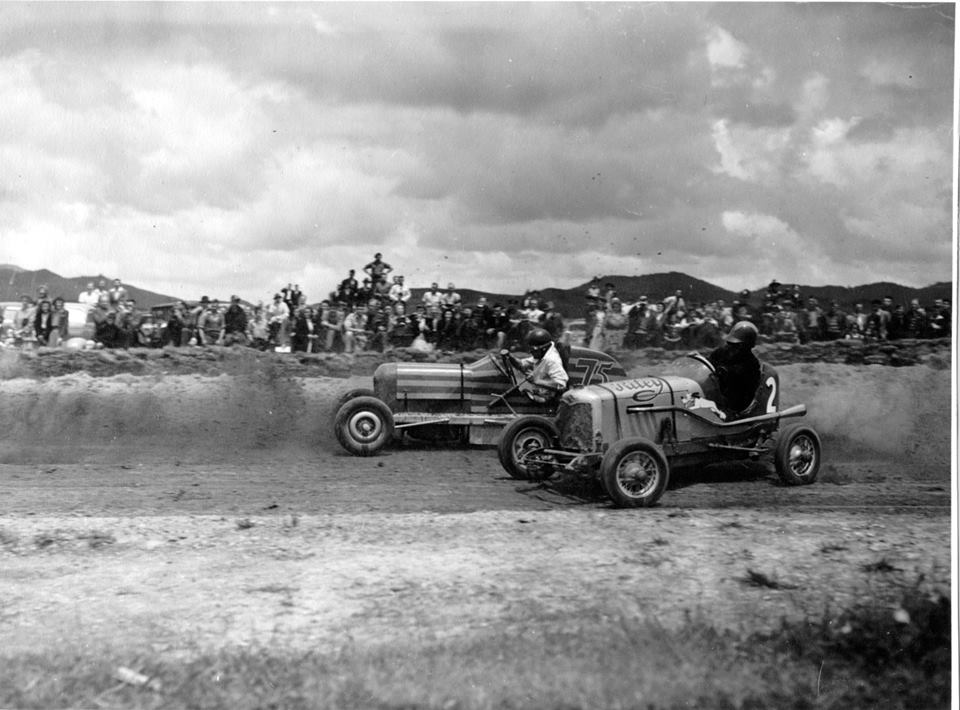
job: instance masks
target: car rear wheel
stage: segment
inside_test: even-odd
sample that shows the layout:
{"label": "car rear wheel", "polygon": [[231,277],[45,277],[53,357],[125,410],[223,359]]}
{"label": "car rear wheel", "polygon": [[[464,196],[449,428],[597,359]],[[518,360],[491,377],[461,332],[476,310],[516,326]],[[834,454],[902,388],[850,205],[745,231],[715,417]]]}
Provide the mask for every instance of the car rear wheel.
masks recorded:
{"label": "car rear wheel", "polygon": [[530,480],[531,472],[524,461],[532,452],[551,447],[558,437],[558,431],[552,420],[539,416],[525,416],[513,421],[505,427],[501,434],[498,444],[498,457],[501,464],[511,477],[521,480]]}
{"label": "car rear wheel", "polygon": [[821,442],[815,430],[804,424],[791,424],[781,429],[778,435],[774,454],[776,471],[783,483],[791,486],[812,484],[817,478],[821,461]]}
{"label": "car rear wheel", "polygon": [[392,413],[387,405],[375,397],[359,396],[351,399],[338,409],[334,425],[336,437],[343,448],[352,454],[360,456],[368,456],[377,453],[389,443],[393,436],[394,426]]}
{"label": "car rear wheel", "polygon": [[614,443],[601,460],[600,473],[601,482],[609,495],[617,507],[648,507],[654,505],[666,490],[669,480],[669,464],[661,450],[651,442],[643,439],[627,439]]}

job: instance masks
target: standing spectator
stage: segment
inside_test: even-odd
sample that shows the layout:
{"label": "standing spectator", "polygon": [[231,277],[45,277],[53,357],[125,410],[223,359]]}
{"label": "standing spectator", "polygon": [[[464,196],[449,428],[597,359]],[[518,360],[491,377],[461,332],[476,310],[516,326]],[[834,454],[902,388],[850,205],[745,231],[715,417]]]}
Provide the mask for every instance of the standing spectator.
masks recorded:
{"label": "standing spectator", "polygon": [[49,347],[57,347],[69,338],[69,313],[66,308],[64,299],[58,296],[54,300],[52,305],[51,322],[51,331],[48,340]]}
{"label": "standing spectator", "polygon": [[188,310],[186,315],[187,343],[190,345],[204,345],[204,334],[200,324],[210,304],[210,299],[204,294],[199,302]]}
{"label": "standing spectator", "polygon": [[609,311],[613,299],[618,296],[613,283],[609,282],[605,284],[603,295],[603,302],[599,305],[606,310]]}
{"label": "standing spectator", "polygon": [[224,329],[225,325],[224,316],[220,309],[220,305],[218,299],[214,298],[209,302],[209,306],[205,312],[199,316],[197,325],[200,332],[202,332],[203,344],[208,346],[213,345],[222,345],[224,337]]}
{"label": "standing spectator", "polygon": [[687,310],[686,304],[684,299],[682,289],[676,289],[673,295],[666,297],[663,301],[663,311],[665,318],[673,312],[681,311],[685,313]]}
{"label": "standing spectator", "polygon": [[[891,333],[892,328],[888,325],[888,337],[892,339],[896,335],[899,337],[916,338],[920,338],[924,336],[927,330],[925,310],[921,307],[918,299],[912,299],[908,308],[904,314],[902,333]],[[892,317],[889,324],[892,325]]]}
{"label": "standing spectator", "polygon": [[624,341],[624,346],[630,348],[643,348],[648,347],[650,336],[648,329],[649,322],[647,318],[648,312],[648,299],[646,295],[642,295],[637,302],[631,307],[627,313],[628,322],[627,331]]}
{"label": "standing spectator", "polygon": [[78,295],[78,302],[86,307],[86,312],[89,313],[97,304],[99,297],[99,292],[95,287],[93,281],[87,283],[87,288]]}
{"label": "standing spectator", "polygon": [[186,326],[186,321],[188,309],[184,301],[181,300],[176,302],[167,318],[165,326],[162,331],[162,346],[170,345],[176,347],[186,344],[184,338],[185,332],[187,335],[187,340],[189,340],[189,332]]}
{"label": "standing spectator", "polygon": [[114,278],[112,287],[109,290],[109,294],[111,306],[119,310],[126,302],[128,298],[128,294],[127,290],[122,284],[121,278]]}
{"label": "standing spectator", "polygon": [[601,290],[598,277],[594,277],[589,284],[585,294],[588,313],[592,308],[603,307],[603,303],[604,299]]}
{"label": "standing spectator", "polygon": [[406,305],[411,297],[411,292],[404,282],[404,277],[400,275],[393,276],[393,285],[389,288],[388,296],[391,303],[403,302]]}
{"label": "standing spectator", "polygon": [[359,288],[359,284],[355,276],[355,269],[350,269],[347,277],[339,283],[337,294],[337,298],[345,302],[348,307],[356,305],[358,297]]}
{"label": "standing spectator", "polygon": [[774,337],[777,342],[797,343],[799,340],[799,320],[797,315],[793,308],[793,302],[791,298],[785,298],[781,300],[778,312],[775,319],[775,330]]}
{"label": "standing spectator", "polygon": [[364,307],[368,307],[368,302],[373,296],[373,290],[370,277],[365,277],[359,287],[355,296],[355,302],[364,306]]}
{"label": "standing spectator", "polygon": [[34,332],[37,344],[41,346],[47,346],[53,326],[52,317],[52,307],[49,300],[43,300],[39,302],[34,318]]}
{"label": "standing spectator", "polygon": [[372,296],[378,300],[382,304],[392,304],[390,297],[391,289],[393,288],[393,284],[385,279],[377,282],[373,285]]}
{"label": "standing spectator", "polygon": [[884,311],[882,301],[875,299],[871,302],[872,307],[872,311],[867,319],[864,335],[864,340],[877,341],[887,341],[887,336],[888,314]]}
{"label": "standing spectator", "polygon": [[461,298],[460,293],[456,292],[454,283],[449,282],[446,291],[443,295],[442,304],[445,308],[456,310],[460,310],[461,306]]}
{"label": "standing spectator", "polygon": [[854,306],[854,311],[847,316],[848,323],[847,328],[847,338],[862,339],[866,330],[868,315],[865,311],[862,303],[857,302]]}
{"label": "standing spectator", "polygon": [[622,351],[624,339],[627,332],[628,322],[627,314],[623,312],[621,299],[614,297],[611,301],[609,309],[603,321],[602,337],[603,349],[609,352]]}
{"label": "standing spectator", "polygon": [[951,329],[951,316],[950,312],[949,301],[935,298],[933,310],[928,319],[928,333],[930,338],[940,338],[949,337]]}
{"label": "standing spectator", "polygon": [[233,295],[230,300],[231,302],[224,315],[224,345],[231,346],[235,344],[242,345],[247,345],[247,338],[248,320],[246,311],[241,304],[238,296]]}
{"label": "standing spectator", "polygon": [[122,347],[127,348],[137,345],[137,334],[139,330],[143,316],[137,308],[135,299],[128,298],[117,309],[117,324],[121,331],[122,343]]}
{"label": "standing spectator", "polygon": [[823,313],[816,298],[812,297],[807,299],[806,306],[800,315],[801,319],[801,332],[802,342],[818,341],[823,339]]}
{"label": "standing spectator", "polygon": [[555,341],[562,339],[564,332],[564,320],[560,312],[556,310],[554,302],[548,300],[545,304],[546,308],[541,320],[542,326],[551,336]]}
{"label": "standing spectator", "polygon": [[272,303],[266,307],[265,313],[269,326],[269,334],[268,341],[272,349],[281,344],[282,338],[282,330],[291,315],[288,306],[283,301],[281,294],[278,293],[274,295]]}
{"label": "standing spectator", "polygon": [[834,300],[823,314],[822,318],[823,328],[823,338],[828,341],[832,341],[842,339],[846,333],[846,314],[839,307],[838,302]]}
{"label": "standing spectator", "polygon": [[422,300],[422,304],[429,331],[434,332],[439,323],[442,313],[443,294],[439,289],[437,282],[433,282],[430,289],[423,294]]}
{"label": "standing spectator", "polygon": [[546,314],[542,307],[541,302],[537,299],[531,299],[528,303],[527,307],[523,310],[522,314],[525,319],[536,324],[541,324]]}
{"label": "standing spectator", "polygon": [[363,271],[370,277],[371,281],[374,285],[386,281],[387,275],[393,270],[392,266],[382,260],[382,253],[376,253],[373,260],[363,267]]}

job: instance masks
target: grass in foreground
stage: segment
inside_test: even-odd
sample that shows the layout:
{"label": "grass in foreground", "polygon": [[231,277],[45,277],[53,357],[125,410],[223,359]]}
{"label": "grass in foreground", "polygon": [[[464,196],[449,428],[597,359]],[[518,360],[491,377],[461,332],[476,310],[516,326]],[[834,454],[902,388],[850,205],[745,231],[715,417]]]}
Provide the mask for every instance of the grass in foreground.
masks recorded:
{"label": "grass in foreground", "polygon": [[[911,593],[898,608],[868,606],[802,623],[784,623],[776,633],[743,635],[719,631],[692,617],[682,629],[672,632],[641,618],[596,613],[577,619],[545,618],[492,632],[478,632],[474,640],[413,640],[405,645],[361,648],[355,644],[332,653],[310,652],[291,653],[273,648],[225,651],[180,661],[130,657],[106,650],[98,659],[85,654],[31,655],[4,659],[0,677],[0,708],[22,708],[299,708],[395,710],[418,708],[457,710],[496,708],[641,708],[646,710],[779,708],[784,710],[880,708],[901,709],[950,707],[950,599]],[[137,671],[124,681],[116,673],[121,665]]]}

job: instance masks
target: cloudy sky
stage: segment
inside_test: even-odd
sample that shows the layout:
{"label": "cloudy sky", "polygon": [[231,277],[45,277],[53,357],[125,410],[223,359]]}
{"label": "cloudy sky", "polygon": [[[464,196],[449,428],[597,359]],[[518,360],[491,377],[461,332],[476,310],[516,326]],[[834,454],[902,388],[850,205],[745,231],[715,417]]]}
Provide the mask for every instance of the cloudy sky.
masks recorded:
{"label": "cloudy sky", "polygon": [[317,299],[378,251],[416,287],[436,281],[510,293],[549,286],[571,287],[597,274],[641,274],[680,270],[729,288],[758,288],[770,281],[851,285],[887,279],[918,287],[952,277],[954,5],[950,4],[748,3],[175,3],[4,3],[0,15],[0,262],[72,276],[102,273],[158,292],[190,298],[233,293],[258,301],[290,281]]}

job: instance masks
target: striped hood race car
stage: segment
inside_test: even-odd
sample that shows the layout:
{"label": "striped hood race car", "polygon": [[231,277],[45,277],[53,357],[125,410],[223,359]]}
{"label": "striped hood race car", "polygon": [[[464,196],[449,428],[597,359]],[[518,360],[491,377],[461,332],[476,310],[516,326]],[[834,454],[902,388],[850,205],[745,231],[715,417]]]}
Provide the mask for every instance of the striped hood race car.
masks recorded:
{"label": "striped hood race car", "polygon": [[[376,454],[397,435],[425,441],[451,440],[478,445],[496,445],[501,429],[518,416],[533,415],[553,416],[557,403],[541,403],[533,400],[533,387],[515,366],[509,354],[490,353],[472,363],[421,363],[405,362],[381,364],[374,373],[372,390],[359,389],[348,392],[335,405],[334,426],[336,437],[345,450],[354,455],[365,456]],[[607,353],[576,346],[557,345],[572,388],[622,379],[627,375],[621,364]]]}

